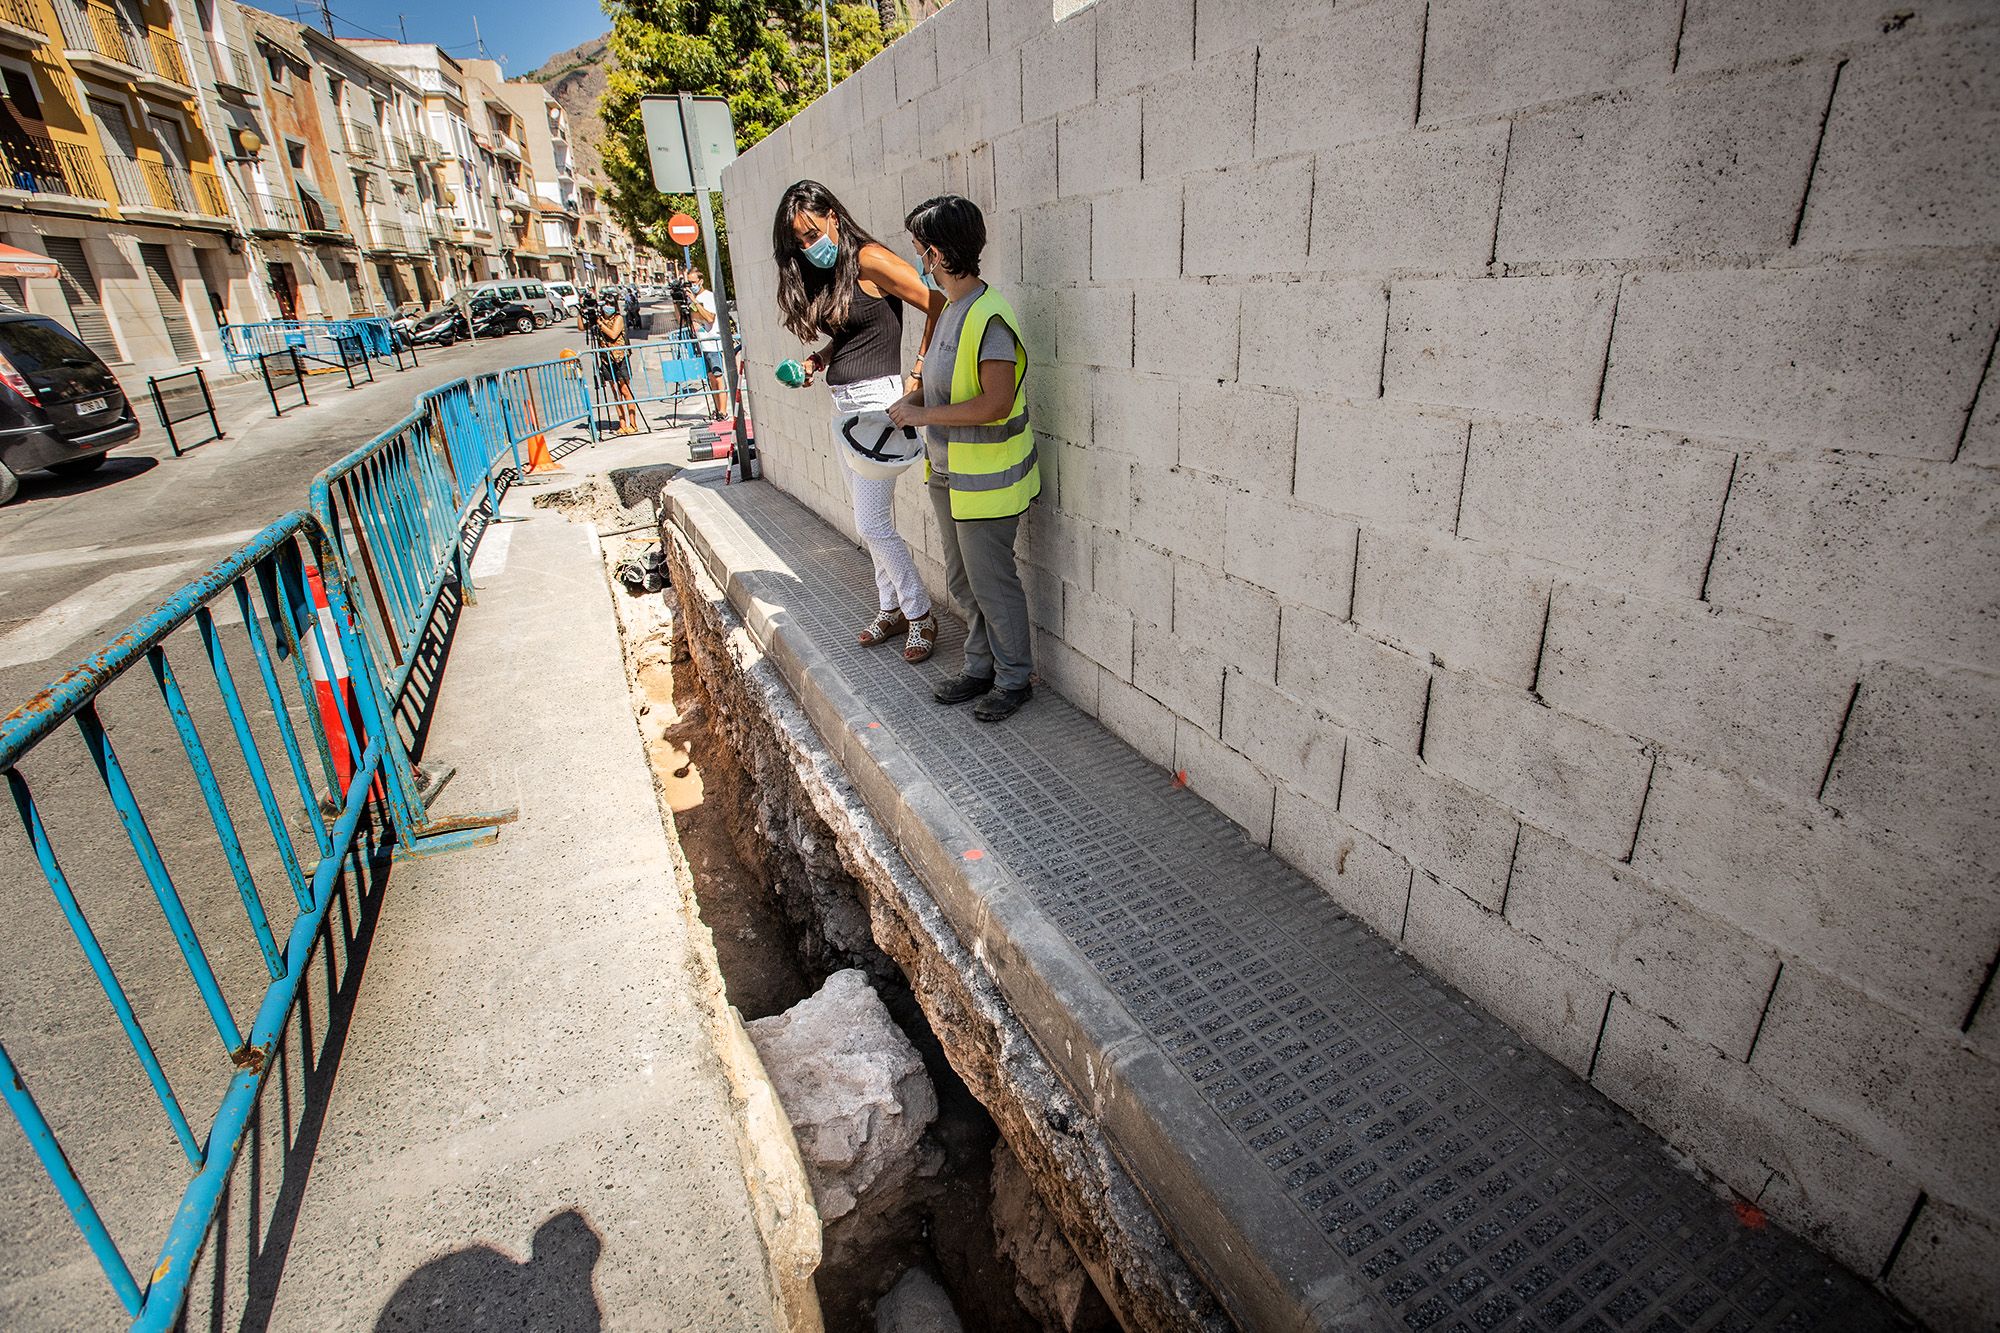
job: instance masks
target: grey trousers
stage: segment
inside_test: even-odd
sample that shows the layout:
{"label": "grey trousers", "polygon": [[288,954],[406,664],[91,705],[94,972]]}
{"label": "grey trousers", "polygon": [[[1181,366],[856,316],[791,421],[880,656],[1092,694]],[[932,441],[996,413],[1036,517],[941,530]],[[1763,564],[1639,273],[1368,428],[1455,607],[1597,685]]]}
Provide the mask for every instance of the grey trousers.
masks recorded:
{"label": "grey trousers", "polygon": [[998,689],[1018,689],[1027,686],[1032,671],[1030,621],[1014,552],[1020,517],[956,521],[951,515],[949,489],[935,484],[927,486],[939,521],[949,595],[966,613],[968,622],[963,675],[994,678]]}

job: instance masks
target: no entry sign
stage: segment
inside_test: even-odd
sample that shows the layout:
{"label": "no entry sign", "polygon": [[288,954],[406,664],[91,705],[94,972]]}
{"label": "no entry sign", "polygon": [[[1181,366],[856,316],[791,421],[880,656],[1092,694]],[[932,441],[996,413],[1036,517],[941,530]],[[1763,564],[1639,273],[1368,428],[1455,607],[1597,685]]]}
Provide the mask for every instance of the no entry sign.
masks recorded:
{"label": "no entry sign", "polygon": [[683,213],[676,213],[670,218],[667,229],[668,235],[673,242],[685,246],[694,244],[699,236],[699,229],[694,219]]}

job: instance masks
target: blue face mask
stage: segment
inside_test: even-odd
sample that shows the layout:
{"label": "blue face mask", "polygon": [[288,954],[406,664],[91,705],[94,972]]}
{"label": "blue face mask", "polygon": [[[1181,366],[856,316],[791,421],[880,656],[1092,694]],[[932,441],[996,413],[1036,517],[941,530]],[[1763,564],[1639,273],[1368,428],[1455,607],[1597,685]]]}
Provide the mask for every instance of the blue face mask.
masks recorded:
{"label": "blue face mask", "polygon": [[927,289],[935,291],[943,290],[932,272],[931,264],[927,261],[922,266],[922,278]]}
{"label": "blue face mask", "polygon": [[803,249],[804,257],[818,269],[831,269],[837,261],[839,254],[839,246],[830,236],[822,234],[817,240]]}

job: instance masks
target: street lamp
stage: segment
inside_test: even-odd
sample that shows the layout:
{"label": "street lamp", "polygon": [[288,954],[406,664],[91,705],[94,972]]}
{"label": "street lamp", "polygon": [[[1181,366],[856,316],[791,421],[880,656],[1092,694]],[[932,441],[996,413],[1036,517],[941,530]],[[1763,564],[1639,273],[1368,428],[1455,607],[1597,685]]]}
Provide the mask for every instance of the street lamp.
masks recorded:
{"label": "street lamp", "polygon": [[827,7],[827,0],[820,0],[822,20],[823,56],[827,92],[831,91],[833,84],[831,76],[830,30]]}

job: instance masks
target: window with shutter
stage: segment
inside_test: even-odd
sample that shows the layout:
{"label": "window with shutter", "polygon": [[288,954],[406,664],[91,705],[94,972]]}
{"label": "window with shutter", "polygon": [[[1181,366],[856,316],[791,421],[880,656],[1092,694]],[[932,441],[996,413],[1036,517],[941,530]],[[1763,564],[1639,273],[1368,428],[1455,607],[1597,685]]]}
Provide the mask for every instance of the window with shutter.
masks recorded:
{"label": "window with shutter", "polygon": [[140,253],[163,321],[166,327],[176,358],[185,363],[199,361],[202,354],[183,304],[180,281],[174,271],[171,256],[163,244],[141,243]]}
{"label": "window with shutter", "polygon": [[48,236],[43,238],[47,253],[60,267],[60,285],[70,310],[71,323],[80,338],[108,363],[122,362],[125,358],[118,345],[100,299],[96,278],[90,266],[80,238]]}

